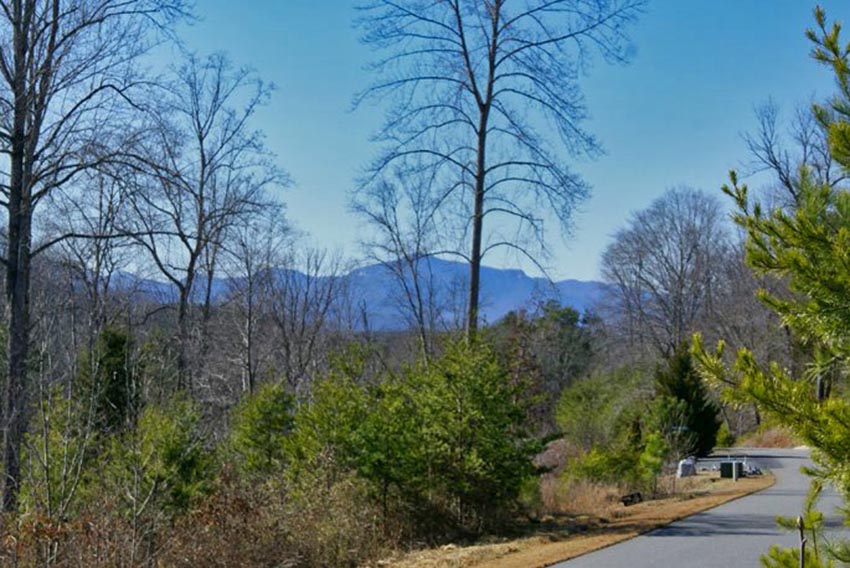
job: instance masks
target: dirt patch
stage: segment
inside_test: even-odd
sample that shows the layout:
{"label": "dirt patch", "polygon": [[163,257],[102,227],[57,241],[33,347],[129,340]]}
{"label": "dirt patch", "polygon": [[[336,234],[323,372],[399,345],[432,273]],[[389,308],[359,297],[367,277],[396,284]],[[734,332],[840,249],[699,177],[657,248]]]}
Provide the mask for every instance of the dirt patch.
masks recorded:
{"label": "dirt patch", "polygon": [[619,505],[609,507],[604,517],[587,515],[550,517],[524,527],[526,534],[518,538],[480,543],[472,546],[449,545],[440,548],[415,552],[389,561],[384,564],[406,568],[420,567],[441,568],[469,567],[484,568],[540,568],[585,554],[620,542],[686,517],[771,486],[775,482],[772,475],[741,479],[736,483],[726,479],[719,479],[716,472],[703,474],[687,480],[687,486],[676,496],[644,502],[630,507]]}

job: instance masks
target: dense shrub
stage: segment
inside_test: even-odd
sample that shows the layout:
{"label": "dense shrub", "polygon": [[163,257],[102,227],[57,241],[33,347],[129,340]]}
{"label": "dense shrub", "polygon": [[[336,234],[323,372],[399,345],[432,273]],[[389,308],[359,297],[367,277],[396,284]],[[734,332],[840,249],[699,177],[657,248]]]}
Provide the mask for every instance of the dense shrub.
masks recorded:
{"label": "dense shrub", "polygon": [[282,469],[285,463],[285,450],[286,438],[291,432],[293,425],[294,399],[280,384],[268,383],[259,388],[255,393],[244,398],[234,410],[227,450],[242,472],[249,475],[269,475]]}
{"label": "dense shrub", "polygon": [[638,368],[624,367],[609,373],[598,373],[577,382],[563,391],[558,403],[556,414],[558,424],[565,439],[585,451],[589,451],[594,448],[615,446],[626,438],[639,438],[640,432],[635,430],[645,405],[652,395],[651,386],[645,372]]}
{"label": "dense shrub", "polygon": [[576,479],[630,487],[636,484],[639,480],[638,460],[640,455],[638,451],[620,451],[611,449],[595,448],[576,460],[570,463],[569,469],[565,473],[567,478],[572,478]]}
{"label": "dense shrub", "polygon": [[522,384],[512,380],[490,351],[482,346],[469,347],[462,342],[448,347],[443,357],[427,365],[414,366],[398,375],[389,375],[379,384],[360,385],[351,377],[334,375],[316,387],[313,403],[304,407],[295,417],[295,430],[290,443],[293,475],[311,470],[311,460],[324,452],[332,452],[341,471],[350,468],[369,483],[371,490],[387,516],[392,510],[427,511],[431,519],[442,518],[465,531],[478,532],[517,502],[523,484],[535,471],[531,460],[540,447],[525,430],[526,415],[521,396]]}
{"label": "dense shrub", "polygon": [[[692,429],[693,407],[692,401],[666,394],[653,384],[651,375],[638,368],[625,367],[608,374],[597,374],[576,383],[564,391],[559,401],[557,418],[566,442],[579,449],[580,454],[569,462],[562,476],[568,479],[609,484],[627,488],[638,488],[655,494],[658,476],[678,460],[693,452],[698,446],[698,434]],[[681,381],[671,379],[669,384],[678,387]]]}
{"label": "dense shrub", "polygon": [[718,431],[716,441],[716,445],[720,447],[731,447],[735,444],[736,440],[735,436],[731,432],[726,422],[723,422],[720,427]]}
{"label": "dense shrub", "polygon": [[[265,384],[233,408],[230,432],[218,447],[203,433],[198,407],[183,395],[175,395],[164,405],[148,404],[120,428],[104,427],[97,404],[88,406],[61,390],[46,394],[35,417],[43,427],[33,431],[26,465],[30,481],[22,494],[30,513],[25,522],[5,525],[6,546],[2,560],[26,565],[191,566],[356,566],[373,561],[399,543],[442,541],[462,535],[473,535],[500,525],[522,506],[535,504],[537,470],[532,461],[542,446],[529,434],[524,380],[508,372],[493,352],[482,345],[460,342],[447,345],[441,357],[392,372],[375,370],[364,349],[340,360],[300,404],[278,384]],[[65,479],[66,451],[73,451],[76,476]]]}
{"label": "dense shrub", "polygon": [[194,404],[179,396],[163,407],[149,406],[142,412],[136,428],[122,435],[113,437],[101,461],[101,475],[108,494],[121,497],[126,514],[134,516],[147,514],[139,508],[144,505],[152,511],[157,510],[169,515],[185,512],[194,501],[208,494],[213,473],[213,456],[206,446],[200,428],[198,411]]}

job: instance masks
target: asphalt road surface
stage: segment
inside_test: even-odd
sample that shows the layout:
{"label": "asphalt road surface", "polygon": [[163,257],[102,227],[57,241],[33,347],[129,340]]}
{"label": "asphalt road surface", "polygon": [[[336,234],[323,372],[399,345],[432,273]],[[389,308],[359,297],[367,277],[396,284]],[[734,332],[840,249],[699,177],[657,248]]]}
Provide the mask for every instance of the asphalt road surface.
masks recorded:
{"label": "asphalt road surface", "polygon": [[[773,544],[790,547],[799,545],[799,535],[778,529],[774,520],[777,515],[794,517],[800,513],[808,485],[808,478],[800,472],[800,467],[808,463],[808,453],[800,450],[766,450],[747,450],[748,461],[770,469],[776,477],[776,483],[771,488],[695,515],[633,539],[557,565],[562,568],[651,568],[672,567],[702,568],[759,567],[759,557]],[[833,511],[840,503],[838,495],[826,491],[819,507],[828,515],[829,530],[837,531],[841,525],[840,517]]]}

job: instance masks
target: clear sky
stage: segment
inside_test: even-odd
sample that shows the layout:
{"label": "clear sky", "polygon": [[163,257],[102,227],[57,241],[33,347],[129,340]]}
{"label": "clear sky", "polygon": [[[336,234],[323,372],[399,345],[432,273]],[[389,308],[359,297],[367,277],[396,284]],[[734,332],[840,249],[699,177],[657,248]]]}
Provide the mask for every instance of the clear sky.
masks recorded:
{"label": "clear sky", "polygon": [[[753,131],[753,107],[772,97],[787,114],[797,105],[829,95],[834,89],[829,71],[811,60],[804,30],[811,25],[814,2],[803,0],[651,0],[647,12],[631,30],[636,53],[629,66],[609,66],[598,60],[582,83],[591,117],[585,126],[600,139],[607,153],[594,161],[574,165],[592,186],[592,194],[576,217],[574,234],[565,239],[552,232],[551,277],[593,279],[599,276],[598,258],[614,232],[625,223],[631,212],[645,207],[670,186],[685,184],[715,192],[726,181],[729,168],[739,168],[747,157],[741,133]],[[350,111],[352,96],[371,80],[362,67],[371,59],[352,25],[356,0],[199,0],[196,7],[201,20],[183,32],[187,44],[201,54],[225,50],[235,63],[253,66],[262,78],[278,86],[271,104],[257,115],[258,123],[267,133],[269,145],[296,183],[284,196],[291,220],[317,243],[355,257],[360,253],[356,243],[363,226],[346,208],[355,175],[375,152],[368,139],[381,120],[380,108]],[[828,17],[850,23],[850,2],[822,1]],[[501,266],[517,265],[517,259],[493,257],[486,263]]]}

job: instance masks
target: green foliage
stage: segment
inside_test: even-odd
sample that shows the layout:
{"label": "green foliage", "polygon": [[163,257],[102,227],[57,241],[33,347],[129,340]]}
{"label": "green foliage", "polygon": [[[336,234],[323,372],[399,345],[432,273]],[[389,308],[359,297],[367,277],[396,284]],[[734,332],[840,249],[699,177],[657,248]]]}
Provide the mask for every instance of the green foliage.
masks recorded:
{"label": "green foliage", "polygon": [[493,353],[481,344],[470,346],[461,342],[447,346],[443,356],[429,364],[413,367],[396,376],[387,374],[378,384],[360,384],[347,374],[358,367],[349,363],[316,386],[313,403],[302,408],[295,417],[295,430],[288,442],[293,467],[290,473],[296,477],[310,472],[312,463],[330,454],[341,473],[351,469],[370,483],[386,514],[393,500],[407,506],[421,504],[427,509],[441,511],[458,526],[470,530],[480,530],[491,516],[516,502],[523,486],[536,472],[531,460],[541,447],[525,430],[525,407],[521,404],[523,384],[512,380]]}
{"label": "green foliage", "polygon": [[553,418],[559,396],[564,389],[588,374],[594,355],[594,339],[589,317],[582,318],[573,308],[561,306],[557,301],[548,301],[540,305],[536,313],[510,312],[495,325],[482,330],[482,336],[499,356],[503,364],[516,375],[528,382],[527,399],[533,404],[531,409],[537,428],[546,433],[554,429]]}
{"label": "green foliage", "polygon": [[148,512],[141,509],[160,509],[168,514],[186,511],[192,502],[208,492],[213,472],[211,454],[204,446],[204,440],[200,432],[198,411],[192,403],[181,397],[177,397],[164,407],[149,406],[141,413],[136,428],[122,435],[114,436],[103,460],[103,472],[108,492],[121,498],[124,502],[127,513],[135,516]]}
{"label": "green foliage", "polygon": [[720,427],[719,408],[710,398],[701,378],[694,368],[692,357],[688,350],[683,345],[656,371],[655,377],[657,392],[660,397],[671,397],[684,403],[684,426],[695,435],[694,450],[700,456],[709,454],[716,442],[717,433]]}
{"label": "green foliage", "polygon": [[[822,538],[822,532],[825,526],[824,514],[815,508],[823,489],[821,481],[815,480],[811,485],[803,506],[803,514],[796,518],[777,517],[777,524],[788,531],[799,533],[801,525],[803,529],[803,535],[806,540],[805,563],[806,567],[825,568],[832,568],[834,564],[833,559],[822,553],[825,551],[834,552],[833,556],[842,559],[842,551],[838,549],[832,549],[829,543]],[[774,545],[761,559],[762,566],[769,568],[775,568],[798,567],[800,552],[799,548],[783,549]]]}
{"label": "green foliage", "polygon": [[[782,548],[776,545],[772,545],[769,550],[768,554],[761,557],[761,565],[765,568],[799,568],[800,564],[799,558],[800,554],[799,548]],[[806,548],[805,563],[806,568],[834,568],[834,562],[828,559],[824,560],[818,558],[810,548]]]}
{"label": "green foliage", "polygon": [[636,368],[624,367],[611,373],[597,374],[577,382],[562,392],[556,411],[556,419],[565,439],[587,452],[595,447],[616,445],[619,440],[628,437],[640,436],[639,429],[635,432],[635,426],[639,424],[641,411],[651,395],[651,390],[645,373]]}
{"label": "green foliage", "polygon": [[638,467],[641,478],[646,485],[655,493],[657,489],[657,480],[662,471],[667,456],[670,450],[670,447],[660,432],[652,432],[647,435],[645,446],[639,457]]}
{"label": "green foliage", "polygon": [[730,430],[726,422],[723,422],[720,427],[718,431],[716,443],[718,447],[731,447],[735,445],[736,439]]}
{"label": "green foliage", "polygon": [[555,301],[548,301],[541,306],[539,317],[534,320],[535,333],[533,339],[532,348],[539,363],[548,387],[557,394],[568,384],[584,374],[590,366],[593,354],[592,336],[586,319],[582,319],[577,311],[569,307],[561,306]]}
{"label": "green foliage", "polygon": [[138,402],[138,389],[130,360],[131,346],[131,339],[127,331],[109,327],[102,330],[92,351],[86,351],[81,355],[77,381],[84,395],[91,398],[94,404],[96,425],[102,432],[116,432],[127,427],[136,413]]}
{"label": "green foliage", "polygon": [[638,466],[640,454],[640,448],[626,447],[614,448],[594,448],[579,458],[573,461],[565,472],[565,476],[589,481],[631,486],[638,484],[640,477]]}
{"label": "green foliage", "polygon": [[[557,419],[566,440],[584,453],[573,461],[565,472],[566,476],[601,482],[640,486],[655,490],[656,480],[667,463],[690,454],[697,448],[697,435],[693,428],[693,405],[701,396],[685,390],[696,377],[688,366],[688,373],[677,373],[672,378],[660,371],[656,374],[654,386],[649,374],[638,368],[623,368],[609,374],[597,374],[576,383],[564,391],[559,401]],[[681,398],[668,393],[680,394]],[[653,390],[662,392],[654,395]]]}
{"label": "green foliage", "polygon": [[68,396],[58,386],[41,393],[24,443],[22,460],[23,480],[21,491],[22,509],[42,514],[50,518],[62,517],[72,512],[78,512],[85,495],[96,478],[96,472],[92,469],[93,451],[97,443],[97,434],[90,429],[89,413],[77,398]]}
{"label": "green foliage", "polygon": [[359,437],[358,430],[367,416],[367,391],[348,377],[337,375],[331,376],[315,384],[312,403],[301,406],[294,416],[293,434],[286,440],[286,455],[290,465],[290,474],[297,476],[303,469],[309,471],[321,456],[329,454],[334,456],[334,464],[343,470],[353,468],[358,454],[357,442]]}
{"label": "green foliage", "polygon": [[573,461],[565,472],[565,476],[597,482],[603,482],[629,486],[639,485],[641,481],[639,460],[644,444],[644,432],[650,425],[652,390],[648,374],[639,368],[625,367],[610,373],[593,375],[577,382],[563,392],[557,406],[557,421],[566,440],[583,451],[583,455]]}
{"label": "green foliage", "polygon": [[[693,348],[702,376],[723,392],[722,397],[731,404],[757,403],[768,417],[789,428],[801,441],[810,446],[816,467],[809,471],[816,489],[826,482],[833,485],[850,500],[850,403],[838,397],[828,397],[822,381],[844,378],[850,356],[850,230],[850,192],[818,181],[802,167],[793,185],[796,192],[794,206],[764,212],[760,204],[751,202],[746,185],[740,185],[734,173],[724,192],[733,198],[739,209],[734,219],[747,232],[746,260],[756,272],[782,277],[788,284],[791,293],[779,295],[761,291],[760,298],[779,315],[783,324],[814,356],[805,376],[795,376],[775,362],[758,362],[751,351],[741,348],[731,366],[726,363],[722,340],[713,352],[707,350],[697,335]],[[831,67],[836,76],[839,92],[827,106],[815,105],[814,113],[822,128],[827,132],[830,157],[845,170],[850,169],[850,46],[841,44],[839,25],[827,26],[824,12],[818,8],[815,12],[817,29],[808,31],[815,59]],[[774,549],[763,560],[764,566],[792,566],[798,551]],[[818,546],[807,552],[813,566],[831,565],[825,560],[817,560]],[[804,513],[817,531],[818,518],[811,509]],[[834,554],[847,545],[830,547]]]}
{"label": "green foliage", "polygon": [[285,464],[285,441],[293,426],[294,398],[278,383],[266,383],[250,396],[246,396],[234,410],[228,447],[230,452],[234,455],[241,470],[250,475],[259,475],[266,476],[282,470]]}
{"label": "green foliage", "polygon": [[366,414],[357,431],[356,468],[360,475],[371,482],[379,495],[382,506],[386,513],[391,490],[396,489],[408,496],[415,495],[427,482],[427,473],[424,469],[426,461],[423,418],[418,395],[427,393],[417,392],[417,385],[407,382],[407,376],[400,379],[389,378],[378,388],[372,389],[369,395]]}
{"label": "green foliage", "polygon": [[419,413],[423,430],[424,465],[438,473],[428,483],[454,498],[457,518],[463,521],[469,516],[484,520],[479,514],[500,510],[515,500],[525,479],[535,473],[531,459],[541,448],[538,442],[530,438],[524,428],[525,416],[523,408],[519,403],[524,385],[520,382],[511,382],[506,372],[489,350],[480,345],[470,346],[462,342],[450,346],[439,361],[417,372],[412,383],[419,382]]}
{"label": "green foliage", "polygon": [[670,396],[662,396],[655,399],[650,407],[645,420],[644,431],[659,435],[664,441],[668,449],[668,457],[676,461],[694,453],[697,445],[697,434],[686,424],[690,409],[686,401]]}

